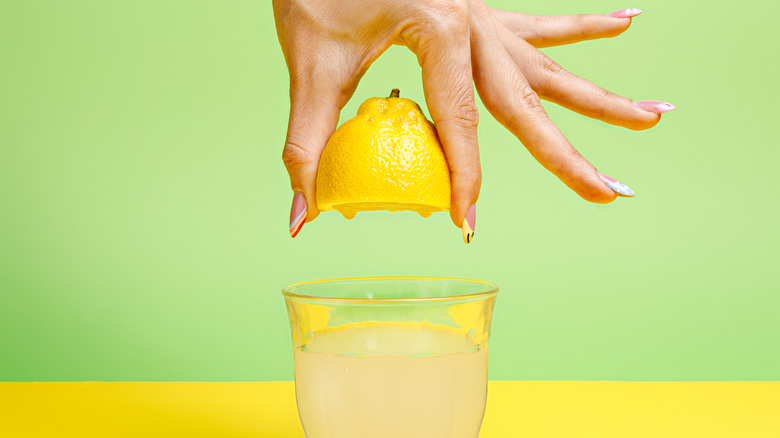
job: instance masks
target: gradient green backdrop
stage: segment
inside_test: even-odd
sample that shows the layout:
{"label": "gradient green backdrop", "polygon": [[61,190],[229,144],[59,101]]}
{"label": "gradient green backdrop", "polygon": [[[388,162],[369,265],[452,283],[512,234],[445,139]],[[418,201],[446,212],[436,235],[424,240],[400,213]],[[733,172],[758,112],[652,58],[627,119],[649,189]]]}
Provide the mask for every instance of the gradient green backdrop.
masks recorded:
{"label": "gradient green backdrop", "polygon": [[[0,380],[290,380],[293,376],[290,338],[280,287],[293,282],[346,276],[417,275],[469,277],[494,281],[502,287],[495,315],[490,374],[495,379],[780,380],[780,343],[778,163],[778,6],[769,2],[643,1],[637,4],[598,0],[531,3],[488,1],[491,6],[537,13],[607,12],[628,6],[645,9],[629,31],[617,38],[545,50],[566,68],[631,98],[668,100],[679,107],[654,129],[638,133],[597,122],[548,104],[550,115],[570,139],[600,170],[629,184],[639,195],[604,206],[585,203],[534,162],[524,148],[481,107],[480,139],[484,173],[476,240],[467,247],[445,213],[425,220],[412,213],[362,213],[353,222],[327,212],[291,240],[286,232],[291,194],[280,156],[286,128],[288,80],[268,1],[2,1],[0,23]],[[404,96],[423,102],[419,69],[411,52],[394,46],[369,70],[341,119],[351,118],[362,100],[400,88]]]}

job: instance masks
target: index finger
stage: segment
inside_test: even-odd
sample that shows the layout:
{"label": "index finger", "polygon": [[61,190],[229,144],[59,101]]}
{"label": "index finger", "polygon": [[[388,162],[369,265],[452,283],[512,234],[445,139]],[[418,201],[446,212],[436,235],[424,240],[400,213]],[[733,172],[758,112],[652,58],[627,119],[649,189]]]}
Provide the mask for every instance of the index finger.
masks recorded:
{"label": "index finger", "polygon": [[425,99],[439,136],[450,168],[452,195],[450,214],[455,225],[463,229],[464,239],[468,244],[473,236],[475,209],[471,207],[476,203],[481,183],[481,178],[477,134],[478,114],[475,102],[472,81],[469,28],[469,12],[467,4],[464,9],[456,11],[448,17],[423,28],[412,28],[400,36],[416,55],[421,66]]}

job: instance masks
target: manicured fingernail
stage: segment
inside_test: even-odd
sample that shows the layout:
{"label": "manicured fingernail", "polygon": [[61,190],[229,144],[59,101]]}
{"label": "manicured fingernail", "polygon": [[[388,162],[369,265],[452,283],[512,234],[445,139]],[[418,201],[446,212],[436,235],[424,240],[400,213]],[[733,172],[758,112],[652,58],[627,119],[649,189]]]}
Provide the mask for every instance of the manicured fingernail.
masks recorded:
{"label": "manicured fingernail", "polygon": [[630,188],[626,185],[604,174],[598,173],[601,180],[606,183],[608,187],[621,196],[628,197],[635,197],[635,192]]}
{"label": "manicured fingernail", "polygon": [[289,231],[292,238],[296,237],[305,222],[307,214],[307,206],[305,198],[302,192],[296,192],[293,198],[290,216],[290,220]]}
{"label": "manicured fingernail", "polygon": [[473,240],[474,234],[476,215],[476,205],[472,204],[467,211],[463,221],[462,228],[462,232],[464,241],[467,245]]}
{"label": "manicured fingernail", "polygon": [[676,109],[676,106],[670,103],[661,101],[651,100],[640,101],[634,102],[635,105],[644,110],[652,112],[659,114],[665,113]]}
{"label": "manicured fingernail", "polygon": [[612,12],[607,15],[617,18],[630,18],[638,15],[642,13],[642,9],[632,8],[623,9]]}

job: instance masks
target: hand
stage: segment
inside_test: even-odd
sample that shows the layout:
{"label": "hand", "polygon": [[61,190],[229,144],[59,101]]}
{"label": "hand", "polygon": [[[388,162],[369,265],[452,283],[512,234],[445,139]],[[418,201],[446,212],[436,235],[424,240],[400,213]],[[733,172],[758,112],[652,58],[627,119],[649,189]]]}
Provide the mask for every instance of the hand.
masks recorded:
{"label": "hand", "polygon": [[477,135],[478,113],[474,102],[472,80],[489,112],[519,139],[540,163],[586,200],[601,203],[611,202],[620,194],[633,195],[629,188],[599,173],[568,141],[550,120],[539,99],[549,100],[587,116],[632,129],[648,129],[660,120],[660,113],[674,109],[670,104],[653,101],[636,102],[609,92],[567,71],[535,48],[571,43],[590,39],[616,36],[627,29],[638,10],[625,10],[606,15],[536,16],[490,9],[480,0],[405,0],[390,2],[378,0],[273,0],[278,35],[290,74],[290,116],[283,156],[294,193],[290,230],[293,238],[304,224],[318,216],[315,181],[320,154],[336,127],[340,111],[353,94],[360,79],[372,63],[392,44],[404,45],[414,52],[421,66],[425,98],[451,170],[452,192],[451,217],[456,226],[474,228],[475,208],[481,181]]}

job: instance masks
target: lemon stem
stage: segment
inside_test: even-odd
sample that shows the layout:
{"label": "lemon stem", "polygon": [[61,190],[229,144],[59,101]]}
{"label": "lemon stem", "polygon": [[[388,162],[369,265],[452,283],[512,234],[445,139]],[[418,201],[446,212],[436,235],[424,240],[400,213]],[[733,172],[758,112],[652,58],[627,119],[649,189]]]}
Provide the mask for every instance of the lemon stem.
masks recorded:
{"label": "lemon stem", "polygon": [[391,92],[389,98],[399,98],[400,94],[400,90],[396,88],[395,88],[391,90]]}

